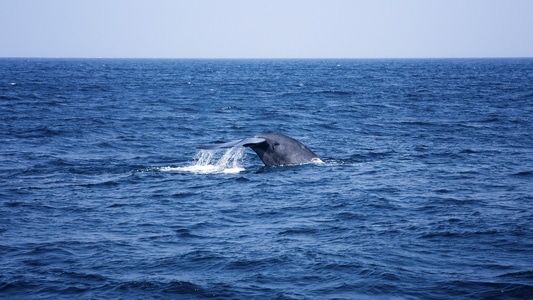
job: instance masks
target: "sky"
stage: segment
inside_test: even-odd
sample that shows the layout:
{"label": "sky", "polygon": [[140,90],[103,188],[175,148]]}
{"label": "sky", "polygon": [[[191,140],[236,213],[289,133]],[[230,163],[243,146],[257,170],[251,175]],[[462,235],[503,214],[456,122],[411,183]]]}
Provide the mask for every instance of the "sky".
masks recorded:
{"label": "sky", "polygon": [[422,58],[475,57],[533,57],[533,0],[527,0],[0,0],[0,57],[162,58]]}

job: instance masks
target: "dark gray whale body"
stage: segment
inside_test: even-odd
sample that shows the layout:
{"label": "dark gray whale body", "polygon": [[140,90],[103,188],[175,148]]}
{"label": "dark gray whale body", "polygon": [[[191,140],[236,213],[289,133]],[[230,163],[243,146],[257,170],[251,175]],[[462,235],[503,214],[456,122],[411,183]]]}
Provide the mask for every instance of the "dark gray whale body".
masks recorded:
{"label": "dark gray whale body", "polygon": [[196,148],[201,149],[212,149],[229,148],[239,146],[250,147],[256,153],[266,166],[270,166],[293,165],[309,163],[314,161],[321,162],[320,158],[307,147],[293,138],[279,134],[261,134],[254,137],[220,144],[203,145]]}

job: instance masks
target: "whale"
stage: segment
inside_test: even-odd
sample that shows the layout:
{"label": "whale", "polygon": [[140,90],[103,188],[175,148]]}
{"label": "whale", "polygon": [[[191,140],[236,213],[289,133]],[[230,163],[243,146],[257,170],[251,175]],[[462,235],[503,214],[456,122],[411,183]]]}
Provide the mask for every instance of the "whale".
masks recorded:
{"label": "whale", "polygon": [[254,151],[266,166],[274,166],[297,165],[315,162],[321,162],[319,157],[305,145],[293,138],[282,134],[264,133],[266,134],[260,134],[253,137],[222,143],[202,145],[197,147],[197,149],[208,150],[238,147],[249,147]]}

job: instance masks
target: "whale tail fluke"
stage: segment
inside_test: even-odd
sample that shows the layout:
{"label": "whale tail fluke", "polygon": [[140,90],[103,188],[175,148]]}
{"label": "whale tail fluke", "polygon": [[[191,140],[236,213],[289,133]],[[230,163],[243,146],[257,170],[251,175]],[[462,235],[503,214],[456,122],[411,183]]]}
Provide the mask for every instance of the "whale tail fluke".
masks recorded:
{"label": "whale tail fluke", "polygon": [[197,149],[206,150],[222,149],[235,147],[240,146],[248,147],[265,142],[267,140],[263,138],[253,137],[251,138],[247,138],[224,143],[200,145],[201,146],[196,147]]}
{"label": "whale tail fluke", "polygon": [[202,145],[197,147],[197,149],[204,150],[208,150],[229,149],[233,150],[242,147],[250,147],[258,156],[266,166],[271,166],[294,165],[310,163],[319,160],[319,157],[303,144],[292,138],[281,134],[262,134],[252,137],[224,143]]}

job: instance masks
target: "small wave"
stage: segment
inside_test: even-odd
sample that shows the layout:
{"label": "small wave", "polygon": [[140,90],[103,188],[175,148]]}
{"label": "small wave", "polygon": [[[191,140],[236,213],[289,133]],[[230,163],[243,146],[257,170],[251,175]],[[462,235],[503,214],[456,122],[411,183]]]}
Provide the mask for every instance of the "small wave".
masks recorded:
{"label": "small wave", "polygon": [[526,270],[528,271],[523,271],[508,273],[497,276],[499,277],[507,277],[520,278],[529,279],[533,279],[533,270]]}
{"label": "small wave", "polygon": [[39,127],[31,129],[18,132],[15,133],[15,136],[19,138],[46,138],[51,137],[58,136],[62,134],[63,133],[59,130],[54,129],[47,126],[39,126]]}
{"label": "small wave", "polygon": [[[244,155],[245,147],[235,147],[225,150],[216,149],[214,150],[199,150],[196,155],[195,160],[195,164],[181,167],[163,167],[159,168],[159,171],[166,172],[190,172],[198,174],[215,174],[219,173],[230,174],[234,174],[239,173],[245,170],[241,165],[241,162]],[[224,153],[220,156],[223,151]]]}
{"label": "small wave", "polygon": [[118,186],[119,184],[118,182],[111,180],[106,180],[108,181],[95,182],[83,184],[80,184],[80,186],[88,188],[97,187],[109,187]]}
{"label": "small wave", "polygon": [[512,176],[525,177],[529,177],[533,176],[533,171],[519,171],[521,172],[517,172],[511,175],[514,175]]}
{"label": "small wave", "polygon": [[[316,91],[304,91],[290,92],[286,92],[281,94],[281,97],[308,96],[307,95],[315,96],[334,97],[347,97],[358,94],[354,91],[336,90],[318,90]],[[301,87],[303,86],[298,86]]]}

